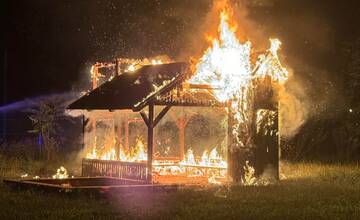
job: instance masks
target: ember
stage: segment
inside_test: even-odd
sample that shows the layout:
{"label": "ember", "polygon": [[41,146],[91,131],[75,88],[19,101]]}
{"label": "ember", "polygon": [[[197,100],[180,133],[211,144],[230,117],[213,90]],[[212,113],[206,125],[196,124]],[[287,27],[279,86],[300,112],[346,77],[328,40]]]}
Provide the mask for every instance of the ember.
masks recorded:
{"label": "ember", "polygon": [[58,169],[57,170],[57,171],[55,175],[53,175],[53,179],[64,179],[69,177],[66,169],[64,169],[66,168],[62,166]]}

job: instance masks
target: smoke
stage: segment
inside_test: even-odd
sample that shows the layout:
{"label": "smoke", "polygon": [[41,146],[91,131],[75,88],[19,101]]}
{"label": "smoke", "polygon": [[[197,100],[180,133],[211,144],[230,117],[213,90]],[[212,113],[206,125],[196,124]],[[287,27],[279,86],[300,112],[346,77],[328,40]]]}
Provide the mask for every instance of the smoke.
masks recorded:
{"label": "smoke", "polygon": [[209,6],[209,11],[201,17],[201,15],[192,20],[192,26],[195,27],[188,31],[184,36],[186,42],[183,49],[179,55],[178,53],[177,59],[182,60],[188,60],[189,58],[193,58],[197,59],[201,57],[204,52],[210,45],[209,39],[216,37],[220,34],[218,32],[220,12],[225,9],[230,12],[232,19],[230,25],[237,29],[236,34],[241,43],[248,41],[251,41],[252,45],[256,45],[257,50],[265,50],[269,45],[268,37],[264,37],[261,26],[249,18],[249,12],[247,7],[248,3],[246,1],[224,0],[214,0],[212,1],[207,1]]}
{"label": "smoke", "polygon": [[280,133],[282,137],[286,138],[290,138],[294,136],[302,125],[303,125],[309,116],[309,107],[308,98],[306,95],[304,88],[300,82],[290,75],[288,80],[285,85],[280,85],[278,88],[278,93],[279,109]]}

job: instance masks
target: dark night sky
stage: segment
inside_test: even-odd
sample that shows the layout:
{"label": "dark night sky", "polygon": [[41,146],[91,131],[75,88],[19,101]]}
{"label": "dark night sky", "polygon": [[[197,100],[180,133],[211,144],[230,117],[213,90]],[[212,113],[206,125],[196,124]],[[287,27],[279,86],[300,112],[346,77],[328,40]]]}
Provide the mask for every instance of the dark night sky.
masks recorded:
{"label": "dark night sky", "polygon": [[[186,50],[191,51],[190,35],[197,32],[201,23],[210,9],[211,0],[116,0],[103,1],[97,0],[31,0],[9,0],[5,8],[5,28],[1,47],[2,57],[2,104],[9,103],[26,98],[53,93],[65,92],[80,86],[88,76],[86,70],[93,61],[110,59],[116,56],[129,57],[141,57],[162,54],[166,54],[175,58]],[[355,1],[325,1],[255,0],[248,4],[248,17],[265,36],[276,36],[284,42],[282,52],[285,63],[294,70],[295,75],[305,82],[309,93],[326,95],[333,94],[341,97],[343,84],[343,75],[342,68],[345,62],[340,52],[344,44],[351,42],[360,36],[360,4]]]}

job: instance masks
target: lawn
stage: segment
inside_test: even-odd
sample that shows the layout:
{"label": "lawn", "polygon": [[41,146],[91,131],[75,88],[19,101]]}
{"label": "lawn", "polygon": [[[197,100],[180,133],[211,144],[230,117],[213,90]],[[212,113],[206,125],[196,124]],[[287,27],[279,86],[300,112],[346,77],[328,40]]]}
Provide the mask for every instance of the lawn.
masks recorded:
{"label": "lawn", "polygon": [[283,163],[282,168],[282,181],[273,185],[263,186],[234,186],[230,188],[208,188],[192,190],[184,189],[169,193],[150,192],[146,193],[131,193],[96,196],[83,195],[79,196],[50,194],[27,191],[15,191],[0,183],[0,219],[360,219],[360,168],[356,165],[328,165],[312,163]]}

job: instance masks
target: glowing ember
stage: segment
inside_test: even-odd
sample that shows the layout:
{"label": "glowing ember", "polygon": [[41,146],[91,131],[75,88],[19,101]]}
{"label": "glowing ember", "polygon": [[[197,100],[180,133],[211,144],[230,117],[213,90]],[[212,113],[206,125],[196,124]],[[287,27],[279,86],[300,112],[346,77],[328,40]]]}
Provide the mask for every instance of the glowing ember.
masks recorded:
{"label": "glowing ember", "polygon": [[61,179],[68,178],[68,174],[66,169],[62,166],[58,169],[57,170],[57,171],[55,175],[53,175],[53,179]]}
{"label": "glowing ember", "polygon": [[[171,61],[169,57],[164,55],[160,55],[152,58],[136,59],[121,58],[117,58],[115,62],[106,62],[102,63],[98,62],[91,66],[90,71],[90,76],[93,81],[93,89],[100,85],[98,83],[100,80],[100,78],[104,78],[106,76],[100,73],[100,68],[108,68],[113,69],[119,66],[123,65],[127,66],[123,69],[123,72],[134,72],[135,71],[143,66],[148,65],[157,65],[165,63],[169,63]],[[111,75],[108,80],[111,80],[114,76],[115,75]],[[120,72],[116,72],[116,73],[121,74],[121,70]],[[117,71],[121,69],[116,70]]]}
{"label": "glowing ember", "polygon": [[156,60],[154,58],[151,62],[152,65],[158,65],[164,63],[160,60]]}
{"label": "glowing ember", "polygon": [[135,65],[136,64],[130,64],[128,68],[127,67],[127,71],[132,72],[134,72],[136,70]]}

